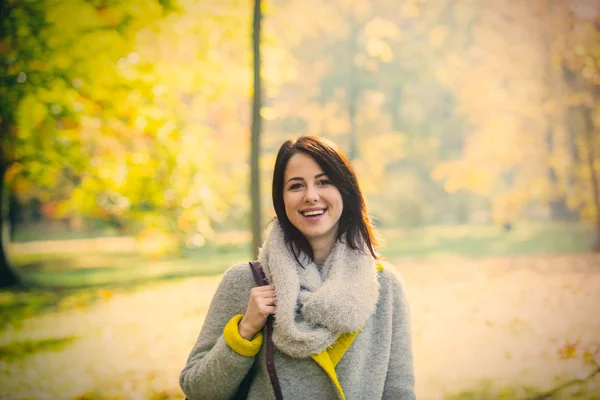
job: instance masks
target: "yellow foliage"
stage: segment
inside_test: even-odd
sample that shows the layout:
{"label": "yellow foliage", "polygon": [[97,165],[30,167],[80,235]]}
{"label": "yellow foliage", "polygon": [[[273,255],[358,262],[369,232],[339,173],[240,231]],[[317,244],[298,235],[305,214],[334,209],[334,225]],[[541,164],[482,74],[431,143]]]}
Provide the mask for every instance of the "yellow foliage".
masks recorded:
{"label": "yellow foliage", "polygon": [[398,26],[393,22],[387,19],[376,17],[366,23],[364,29],[366,36],[370,38],[382,39],[387,38],[395,40],[401,40],[401,32]]}
{"label": "yellow foliage", "polygon": [[440,163],[431,171],[431,177],[436,180],[444,180],[444,188],[449,193],[455,193],[461,189],[467,189],[484,196],[491,195],[493,186],[492,185],[491,172],[484,169],[476,169],[472,168],[467,164],[461,161],[455,161],[457,162]]}
{"label": "yellow foliage", "polygon": [[362,139],[360,146],[361,152],[359,158],[353,161],[361,182],[364,191],[368,194],[372,194],[384,189],[383,184],[387,176],[387,167],[391,162],[405,156],[405,139],[400,133],[396,132],[385,132],[387,133],[375,134],[367,138]]}
{"label": "yellow foliage", "polygon": [[391,62],[393,58],[393,54],[391,49],[389,45],[383,40],[379,39],[370,39],[367,44],[367,52],[370,56],[376,58],[380,58],[384,62]]}
{"label": "yellow foliage", "polygon": [[159,229],[144,229],[137,236],[137,251],[141,254],[152,259],[157,259],[174,252],[178,251],[180,244],[176,236]]}
{"label": "yellow foliage", "polygon": [[[445,181],[445,188],[451,192],[464,188],[489,197],[494,203],[496,219],[512,218],[526,205],[531,203],[546,204],[552,199],[565,198],[571,208],[583,207],[583,217],[588,218],[594,214],[590,181],[585,170],[588,143],[577,139],[585,135],[583,125],[574,124],[567,118],[573,107],[590,107],[593,103],[591,87],[565,82],[563,68],[571,68],[570,73],[577,75],[585,72],[591,61],[586,56],[598,41],[589,38],[597,37],[587,21],[569,19],[568,3],[561,3],[559,7],[534,9],[516,1],[511,3],[510,18],[500,18],[500,10],[492,3],[460,2],[453,9],[456,17],[469,21],[477,11],[479,22],[473,25],[471,43],[459,51],[452,48],[445,56],[447,61],[439,65],[435,75],[457,95],[460,109],[472,124],[472,130],[466,137],[461,157],[454,163],[444,163],[432,172],[432,178]],[[431,39],[441,35],[434,28],[429,33]],[[579,160],[573,154],[571,142],[575,143]],[[550,181],[551,174],[556,177],[556,181]]]}
{"label": "yellow foliage", "polygon": [[24,98],[19,106],[18,113],[19,135],[25,140],[29,139],[34,129],[45,120],[48,114],[47,108],[38,99],[35,95],[29,95]]}
{"label": "yellow foliage", "polygon": [[566,342],[562,347],[558,349],[558,354],[561,360],[562,359],[566,359],[575,358],[577,354],[578,347],[578,343],[576,342]]}
{"label": "yellow foliage", "polygon": [[419,16],[420,14],[420,5],[418,0],[408,0],[403,2],[401,7],[400,8],[402,14],[407,17],[411,18],[415,18]]}
{"label": "yellow foliage", "polygon": [[114,293],[113,291],[107,289],[101,288],[103,289],[98,289],[98,294],[102,299],[107,300],[113,297]]}
{"label": "yellow foliage", "polygon": [[10,183],[11,182],[15,179],[22,170],[24,166],[20,163],[16,162],[10,165],[5,173],[5,178],[4,176],[5,181]]}
{"label": "yellow foliage", "polygon": [[430,31],[429,36],[429,42],[432,47],[437,48],[441,47],[444,44],[449,32],[448,26],[443,25],[439,25]]}
{"label": "yellow foliage", "polygon": [[277,117],[277,111],[272,107],[262,107],[260,111],[261,117],[267,121],[276,119]]}

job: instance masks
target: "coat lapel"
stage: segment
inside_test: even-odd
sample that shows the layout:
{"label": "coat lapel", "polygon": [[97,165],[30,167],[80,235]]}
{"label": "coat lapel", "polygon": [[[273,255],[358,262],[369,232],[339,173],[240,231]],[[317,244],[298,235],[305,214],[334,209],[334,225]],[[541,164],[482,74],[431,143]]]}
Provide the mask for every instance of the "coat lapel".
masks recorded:
{"label": "coat lapel", "polygon": [[[327,374],[336,388],[341,399],[345,400],[345,396],[336,373],[335,368],[344,355],[356,338],[360,331],[358,330],[354,332],[343,334],[328,348],[320,353],[311,355],[311,357]],[[377,271],[379,272],[383,271],[384,267],[381,263],[377,263]]]}
{"label": "coat lapel", "polygon": [[332,346],[318,354],[311,355],[311,357],[327,374],[336,388],[341,399],[345,400],[345,396],[336,373],[335,368],[355,339],[359,332],[359,330],[354,332],[341,335]]}

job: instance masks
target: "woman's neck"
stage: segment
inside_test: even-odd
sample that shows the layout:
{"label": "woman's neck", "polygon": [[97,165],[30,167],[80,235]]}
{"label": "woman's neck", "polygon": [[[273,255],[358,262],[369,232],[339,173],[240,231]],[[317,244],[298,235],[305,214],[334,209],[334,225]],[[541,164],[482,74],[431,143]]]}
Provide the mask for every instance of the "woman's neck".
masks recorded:
{"label": "woman's neck", "polygon": [[334,241],[329,238],[325,238],[321,239],[314,239],[309,242],[311,246],[313,251],[314,261],[318,266],[321,266],[330,253],[334,245]]}

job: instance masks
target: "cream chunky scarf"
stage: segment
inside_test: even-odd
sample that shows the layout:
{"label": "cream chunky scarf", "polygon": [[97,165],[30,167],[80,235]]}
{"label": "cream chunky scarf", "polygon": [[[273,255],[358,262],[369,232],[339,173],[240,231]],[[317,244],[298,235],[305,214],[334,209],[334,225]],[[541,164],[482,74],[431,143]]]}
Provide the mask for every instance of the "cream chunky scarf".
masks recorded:
{"label": "cream chunky scarf", "polygon": [[379,295],[379,288],[375,260],[367,251],[367,255],[351,249],[340,240],[336,243],[320,269],[313,261],[303,268],[298,264],[286,245],[283,232],[277,219],[272,224],[264,244],[259,253],[259,259],[268,278],[275,287],[277,294],[277,308],[272,341],[279,350],[294,358],[304,358],[321,352],[333,344],[341,334],[356,331],[364,325],[375,310]]}

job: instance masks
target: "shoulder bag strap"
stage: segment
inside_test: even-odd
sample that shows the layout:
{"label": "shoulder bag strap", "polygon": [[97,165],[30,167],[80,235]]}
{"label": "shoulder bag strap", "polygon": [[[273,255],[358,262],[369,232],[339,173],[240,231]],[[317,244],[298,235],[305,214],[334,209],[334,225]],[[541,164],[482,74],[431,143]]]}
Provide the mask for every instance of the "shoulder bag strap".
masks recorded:
{"label": "shoulder bag strap", "polygon": [[[276,400],[283,400],[283,398],[276,371],[273,356],[274,347],[272,338],[273,332],[273,315],[269,315],[266,324],[266,345],[267,343],[266,353],[267,369],[275,394]],[[261,264],[257,261],[253,261],[249,263],[255,280],[258,286],[268,285],[269,282],[262,268]]]}

